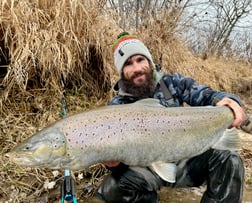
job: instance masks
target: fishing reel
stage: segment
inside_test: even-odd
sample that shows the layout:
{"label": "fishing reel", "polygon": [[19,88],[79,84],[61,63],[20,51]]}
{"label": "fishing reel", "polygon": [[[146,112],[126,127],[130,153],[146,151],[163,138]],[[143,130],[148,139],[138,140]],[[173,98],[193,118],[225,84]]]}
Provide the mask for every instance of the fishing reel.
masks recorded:
{"label": "fishing reel", "polygon": [[77,200],[74,194],[75,194],[75,188],[74,181],[73,181],[69,170],[65,170],[65,174],[64,179],[61,185],[61,203],[64,203],[66,201],[72,201],[73,203],[77,203]]}

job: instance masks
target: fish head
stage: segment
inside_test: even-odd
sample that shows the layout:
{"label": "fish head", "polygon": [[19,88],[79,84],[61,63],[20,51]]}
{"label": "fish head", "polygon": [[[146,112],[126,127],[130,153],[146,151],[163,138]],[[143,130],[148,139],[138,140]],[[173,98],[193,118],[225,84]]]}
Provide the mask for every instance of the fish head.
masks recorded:
{"label": "fish head", "polygon": [[34,167],[52,168],[58,168],[60,161],[60,157],[66,154],[66,143],[64,134],[60,132],[60,130],[56,128],[45,128],[26,140],[14,147],[7,155],[11,160],[13,162],[18,165],[25,166]]}

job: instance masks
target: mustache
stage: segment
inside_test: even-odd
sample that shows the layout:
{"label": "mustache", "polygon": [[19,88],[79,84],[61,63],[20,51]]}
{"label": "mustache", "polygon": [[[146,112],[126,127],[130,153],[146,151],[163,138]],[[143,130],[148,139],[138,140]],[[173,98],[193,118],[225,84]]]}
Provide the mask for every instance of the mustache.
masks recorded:
{"label": "mustache", "polygon": [[142,70],[136,72],[131,76],[131,80],[132,80],[137,77],[144,74],[148,74],[147,73],[146,71],[140,71]]}

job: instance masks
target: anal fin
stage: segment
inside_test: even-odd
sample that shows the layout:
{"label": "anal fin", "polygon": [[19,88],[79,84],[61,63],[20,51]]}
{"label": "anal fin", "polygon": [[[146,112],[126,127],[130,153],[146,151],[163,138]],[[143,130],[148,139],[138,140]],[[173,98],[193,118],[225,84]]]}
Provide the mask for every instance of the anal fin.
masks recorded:
{"label": "anal fin", "polygon": [[160,161],[159,161],[151,164],[150,168],[154,171],[164,180],[171,183],[175,183],[176,181],[176,170],[177,172],[176,164],[172,163],[168,163]]}

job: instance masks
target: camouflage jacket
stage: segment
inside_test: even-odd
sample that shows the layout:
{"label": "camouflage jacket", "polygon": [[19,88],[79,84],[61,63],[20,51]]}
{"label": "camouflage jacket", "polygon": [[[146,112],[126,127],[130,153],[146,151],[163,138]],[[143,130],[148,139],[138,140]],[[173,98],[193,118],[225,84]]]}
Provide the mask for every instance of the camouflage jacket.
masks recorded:
{"label": "camouflage jacket", "polygon": [[[191,106],[205,106],[209,105],[214,106],[216,105],[216,101],[220,100],[225,97],[231,98],[237,102],[241,105],[241,101],[236,95],[229,93],[215,90],[205,85],[200,85],[195,82],[192,78],[185,77],[178,73],[171,74],[167,74],[156,72],[155,71],[156,87],[153,98],[159,99],[161,104],[165,106],[183,106],[185,103]],[[109,103],[109,105],[122,104],[132,103],[138,100],[142,99],[142,98],[125,93],[120,90],[117,83],[114,88],[117,94]],[[167,87],[172,98],[172,105],[167,104],[164,94],[160,85],[162,79]]]}

